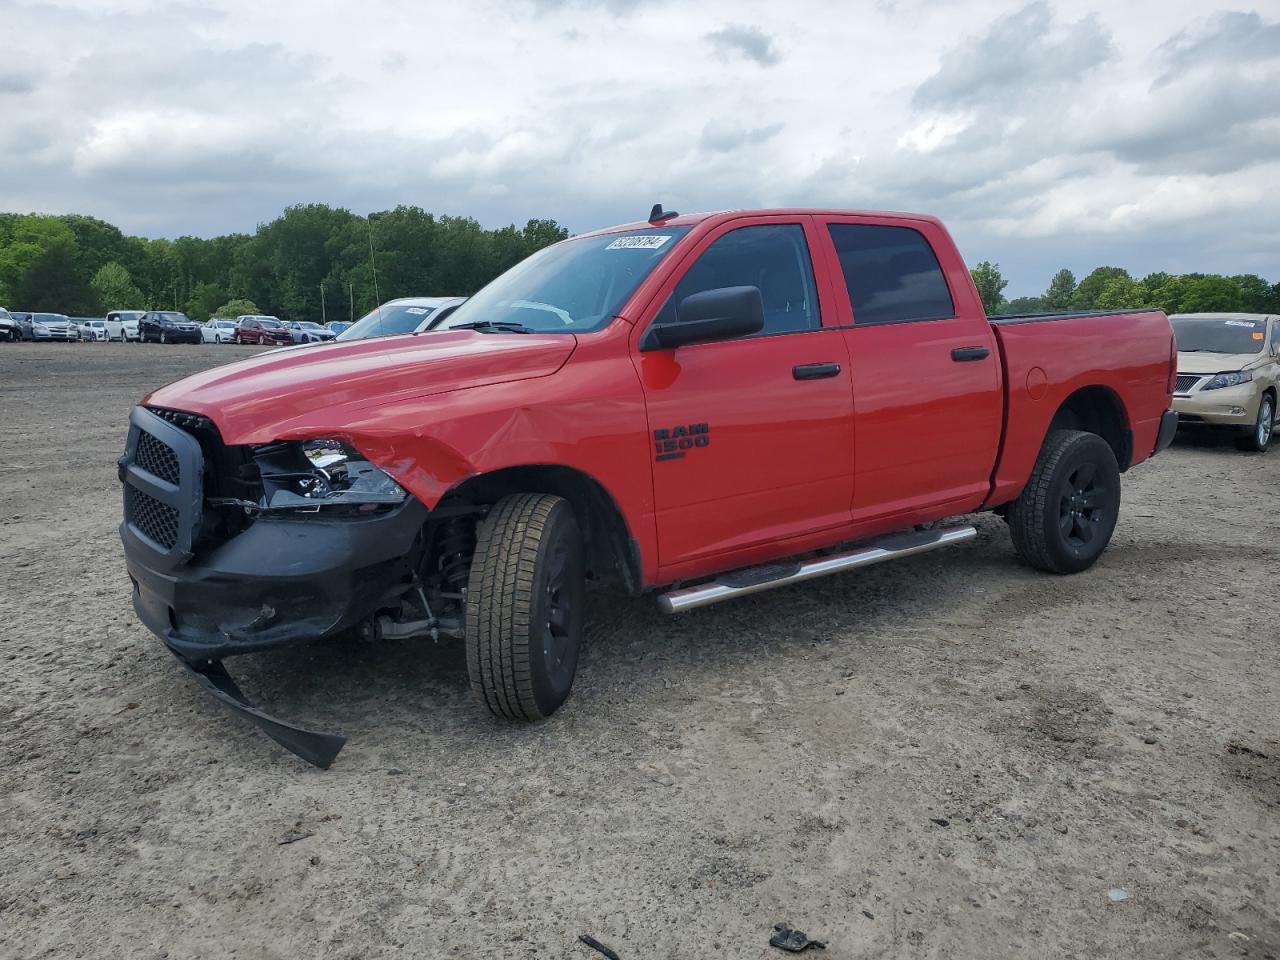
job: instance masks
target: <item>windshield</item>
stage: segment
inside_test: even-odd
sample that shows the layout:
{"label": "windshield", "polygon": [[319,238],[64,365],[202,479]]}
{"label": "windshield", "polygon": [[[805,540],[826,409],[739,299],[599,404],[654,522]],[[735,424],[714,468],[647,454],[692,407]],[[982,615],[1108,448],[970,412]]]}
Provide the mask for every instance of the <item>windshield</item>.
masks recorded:
{"label": "windshield", "polygon": [[581,332],[596,329],[611,319],[651,271],[688,231],[689,227],[661,227],[567,240],[540,250],[493,281],[465,303],[436,329],[449,329],[477,323],[514,323],[541,332]]}
{"label": "windshield", "polygon": [[303,322],[297,322],[296,326],[302,329],[313,330],[318,330],[323,329],[319,324],[314,322],[305,321]]}
{"label": "windshield", "polygon": [[68,317],[64,315],[47,313],[34,313],[31,318],[36,322],[47,323],[69,323]]}
{"label": "windshield", "polygon": [[411,333],[434,311],[434,307],[421,305],[389,303],[370,312],[341,333],[337,339],[344,341],[374,337]]}
{"label": "windshield", "polygon": [[179,323],[184,323],[189,322],[185,314],[176,312],[164,312],[156,314],[158,319]]}
{"label": "windshield", "polygon": [[1262,352],[1265,342],[1267,321],[1238,318],[1181,318],[1176,316],[1171,318],[1179,351],[1190,352],[1207,352],[1227,354],[1246,354]]}

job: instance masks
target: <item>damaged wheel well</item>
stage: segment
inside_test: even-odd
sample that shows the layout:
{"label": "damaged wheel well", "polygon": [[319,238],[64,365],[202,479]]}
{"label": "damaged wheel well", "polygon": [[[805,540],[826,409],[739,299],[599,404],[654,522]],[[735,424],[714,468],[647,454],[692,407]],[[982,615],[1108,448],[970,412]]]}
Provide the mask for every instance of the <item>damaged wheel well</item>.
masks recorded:
{"label": "damaged wheel well", "polygon": [[615,500],[601,484],[589,475],[572,468],[549,465],[530,465],[508,468],[469,478],[451,489],[437,505],[437,510],[447,512],[452,506],[465,504],[490,505],[508,495],[518,493],[545,493],[562,497],[571,504],[585,540],[588,573],[597,579],[619,581],[629,593],[640,593],[643,580],[638,547]]}

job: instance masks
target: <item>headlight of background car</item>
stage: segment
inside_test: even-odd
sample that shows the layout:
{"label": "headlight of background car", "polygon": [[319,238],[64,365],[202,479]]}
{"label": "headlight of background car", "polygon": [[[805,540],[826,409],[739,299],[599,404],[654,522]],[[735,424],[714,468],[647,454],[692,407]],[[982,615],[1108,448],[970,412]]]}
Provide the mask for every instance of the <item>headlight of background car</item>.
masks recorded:
{"label": "headlight of background car", "polygon": [[1252,380],[1252,371],[1238,371],[1234,372],[1221,373],[1215,376],[1200,389],[1204,390],[1210,390],[1236,386]]}
{"label": "headlight of background car", "polygon": [[49,331],[48,327],[42,323],[32,323],[33,332],[38,333],[43,333],[47,334]]}
{"label": "headlight of background car", "polygon": [[367,461],[359,452],[338,440],[319,439],[311,441],[275,443],[256,448],[252,451],[263,482],[262,508],[269,511],[343,513],[367,514],[399,504],[406,499],[407,493],[386,473]]}

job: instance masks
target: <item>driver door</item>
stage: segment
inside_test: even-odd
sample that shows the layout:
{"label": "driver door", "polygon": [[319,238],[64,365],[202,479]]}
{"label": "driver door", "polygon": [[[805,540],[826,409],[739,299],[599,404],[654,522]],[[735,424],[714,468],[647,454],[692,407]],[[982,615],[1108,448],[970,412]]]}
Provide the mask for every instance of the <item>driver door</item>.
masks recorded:
{"label": "driver door", "polygon": [[765,328],[755,335],[633,354],[646,396],[661,571],[668,576],[680,576],[682,567],[703,569],[714,556],[724,567],[788,553],[787,541],[848,524],[851,515],[853,437],[852,396],[847,349],[841,331],[823,326],[824,317],[835,321],[830,289],[817,281],[810,252],[811,219],[805,217],[752,217],[728,222],[702,240],[685,267],[664,286],[654,320],[678,321],[677,304],[694,293],[730,286],[758,286],[764,304]]}

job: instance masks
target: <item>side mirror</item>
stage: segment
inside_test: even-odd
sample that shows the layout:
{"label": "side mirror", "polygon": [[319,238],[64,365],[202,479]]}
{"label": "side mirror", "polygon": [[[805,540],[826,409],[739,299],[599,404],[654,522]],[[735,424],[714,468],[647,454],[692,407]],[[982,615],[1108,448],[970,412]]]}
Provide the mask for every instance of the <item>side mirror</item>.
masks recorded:
{"label": "side mirror", "polygon": [[675,322],[651,325],[642,339],[640,346],[641,352],[668,349],[690,344],[736,338],[760,332],[764,326],[763,302],[759,288],[754,286],[738,286],[712,289],[691,295],[680,302],[676,311],[677,318]]}

